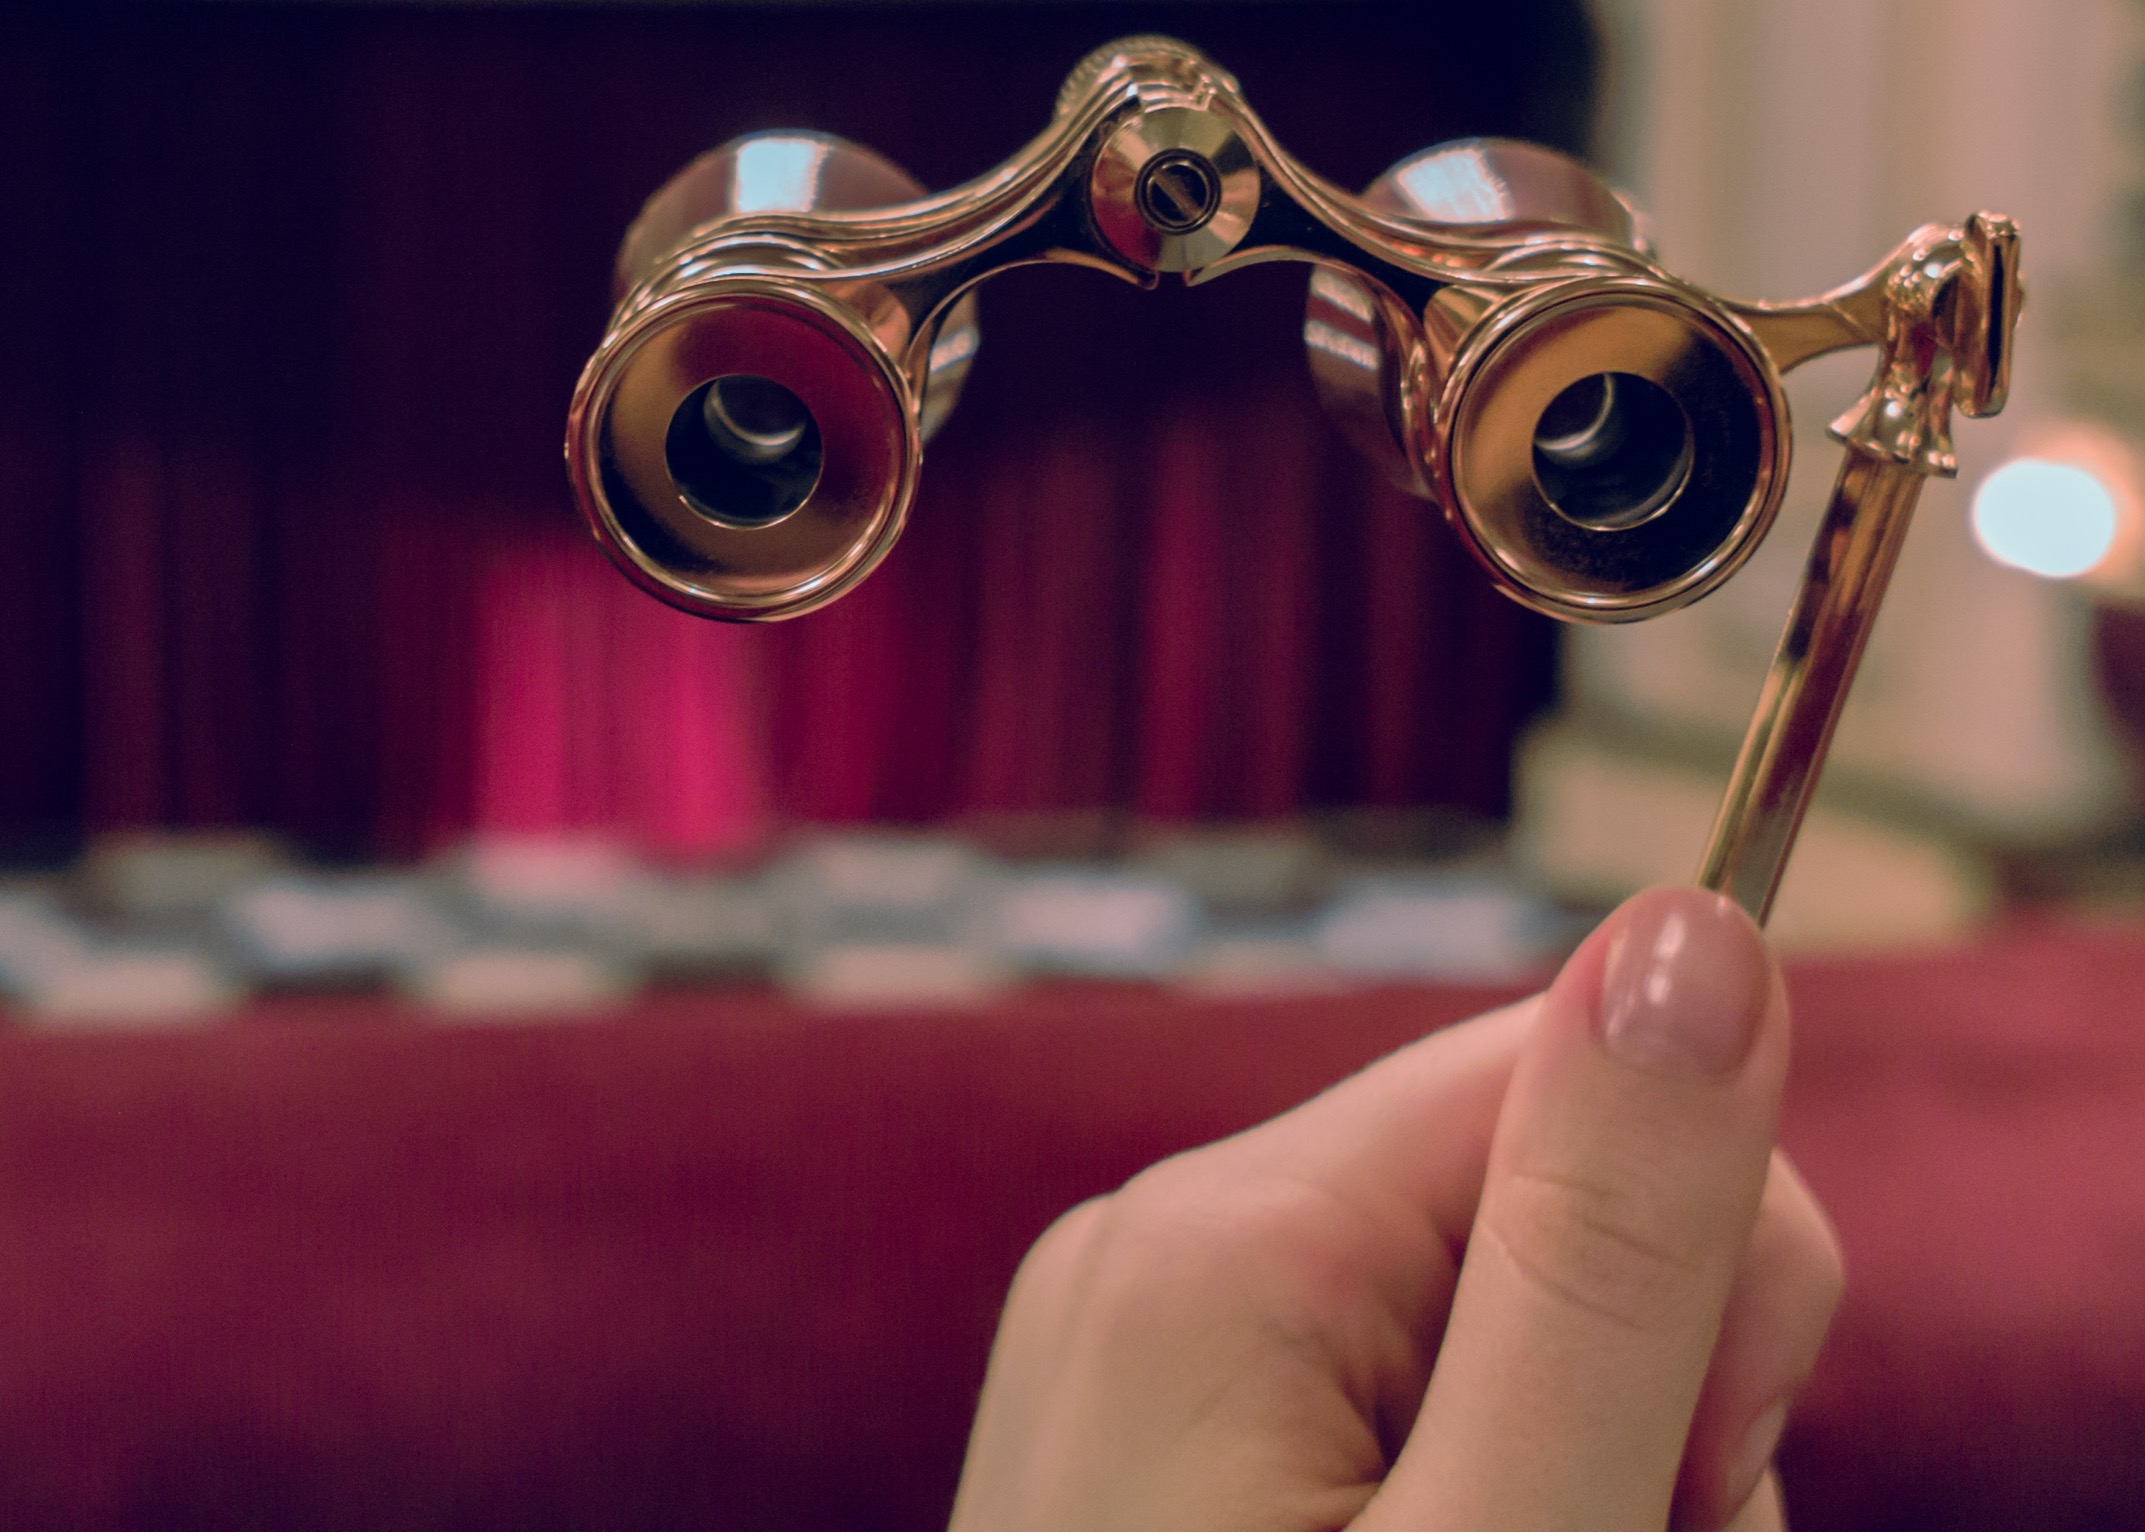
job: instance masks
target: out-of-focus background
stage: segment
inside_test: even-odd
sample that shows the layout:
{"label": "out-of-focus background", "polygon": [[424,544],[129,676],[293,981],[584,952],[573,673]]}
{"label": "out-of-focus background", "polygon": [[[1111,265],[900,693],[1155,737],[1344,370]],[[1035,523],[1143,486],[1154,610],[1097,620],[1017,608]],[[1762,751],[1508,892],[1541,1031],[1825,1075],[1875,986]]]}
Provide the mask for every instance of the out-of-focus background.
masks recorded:
{"label": "out-of-focus background", "polygon": [[940,188],[996,163],[1035,131],[1070,65],[1110,36],[1162,29],[1212,52],[1294,154],[1350,186],[1439,139],[1513,134],[1584,154],[1646,206],[1665,262],[1723,293],[1799,299],[1858,275],[1920,223],[1996,207],[2022,221],[2030,295],[2007,415],[1959,425],[1960,479],[1930,488],[1775,915],[1803,1035],[1784,1139],[1840,1222],[1853,1278],[1838,1333],[1784,1445],[1793,1513],[1815,1525],[2145,1524],[2145,829],[2134,788],[2145,719],[2144,16],[2117,0],[1416,3],[241,3],[17,5],[0,24],[0,1049],[0,1519],[15,1524],[928,1526],[943,1522],[997,1304],[1020,1253],[1054,1214],[1165,1154],[1265,1117],[1418,1033],[1537,986],[1593,917],[1636,888],[1691,872],[1835,464],[1823,428],[1867,377],[1863,354],[1794,375],[1797,475],[1781,525],[1748,570],[1692,610],[1632,627],[1565,631],[1493,594],[1431,510],[1385,488],[1319,413],[1300,349],[1304,274],[1279,266],[1145,295],[1091,272],[1023,270],[982,295],[983,349],[901,545],[849,599],[780,627],[722,628],[669,612],[616,577],[575,523],[558,458],[565,398],[606,317],[612,251],[641,200],[699,151],[746,130],[799,125],[855,137]]}

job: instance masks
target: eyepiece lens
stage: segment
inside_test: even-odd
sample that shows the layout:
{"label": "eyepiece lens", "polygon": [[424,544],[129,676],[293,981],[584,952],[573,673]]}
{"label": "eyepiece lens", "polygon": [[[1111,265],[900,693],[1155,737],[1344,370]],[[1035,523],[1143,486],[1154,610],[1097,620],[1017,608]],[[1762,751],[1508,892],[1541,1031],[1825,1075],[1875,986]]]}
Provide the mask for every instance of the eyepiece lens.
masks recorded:
{"label": "eyepiece lens", "polygon": [[1689,480],[1694,441],[1689,420],[1674,398],[1658,384],[1631,373],[1596,373],[1573,383],[1550,402],[1537,421],[1532,448],[1536,485],[1554,510],[1572,523],[1595,530],[1632,529],[1661,512]]}
{"label": "eyepiece lens", "polygon": [[673,415],[665,443],[667,466],[679,492],[696,511],[720,524],[742,527],[759,527],[783,518],[805,502],[820,478],[823,454],[818,424],[800,398],[781,383],[758,375],[733,374],[706,381],[686,396]]}

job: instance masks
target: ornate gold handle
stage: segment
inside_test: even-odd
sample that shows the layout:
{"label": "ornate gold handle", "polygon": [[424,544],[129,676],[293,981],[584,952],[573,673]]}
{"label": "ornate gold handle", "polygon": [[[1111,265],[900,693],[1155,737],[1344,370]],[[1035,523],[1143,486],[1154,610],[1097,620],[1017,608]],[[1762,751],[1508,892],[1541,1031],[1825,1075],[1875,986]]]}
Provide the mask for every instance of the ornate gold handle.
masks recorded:
{"label": "ornate gold handle", "polygon": [[1860,402],[1831,427],[1848,448],[1701,864],[1699,884],[1731,895],[1761,922],[1767,915],[1926,477],[1956,475],[1949,428],[1953,405],[1972,417],[2001,411],[2008,389],[2012,334],[2020,304],[2017,228],[2001,215],[1976,214],[1961,228],[1926,227],[1838,303],[1857,311],[1878,303],[1883,351],[1878,373]]}
{"label": "ornate gold handle", "polygon": [[860,146],[805,132],[749,136],[703,156],[652,198],[620,250],[617,310],[576,391],[566,433],[569,474],[592,531],[629,578],[670,603],[716,619],[773,620],[818,608],[863,579],[899,535],[914,494],[925,440],[953,405],[978,344],[973,291],[995,272],[1041,261],[1089,266],[1147,287],[1169,272],[1197,284],[1255,262],[1296,261],[1313,269],[1304,337],[1321,398],[1394,481],[1436,502],[1497,585],[1523,603],[1568,620],[1636,620],[1694,601],[1733,575],[1767,533],[1785,489],[1791,443],[1781,372],[1842,346],[1880,346],[1880,373],[1850,424],[1848,460],[1708,856],[1704,877],[1763,915],[1924,475],[1950,473],[1949,407],[1988,413],[2001,407],[2017,300],[2016,231],[1995,215],[1921,232],[1870,273],[1835,293],[1785,306],[1724,301],[1676,278],[1651,256],[1628,204],[1574,160],[1517,141],[1467,140],[1410,156],[1358,198],[1319,178],[1278,147],[1228,74],[1182,42],[1142,36],[1096,51],[1069,76],[1045,131],[1001,167],[936,196]]}

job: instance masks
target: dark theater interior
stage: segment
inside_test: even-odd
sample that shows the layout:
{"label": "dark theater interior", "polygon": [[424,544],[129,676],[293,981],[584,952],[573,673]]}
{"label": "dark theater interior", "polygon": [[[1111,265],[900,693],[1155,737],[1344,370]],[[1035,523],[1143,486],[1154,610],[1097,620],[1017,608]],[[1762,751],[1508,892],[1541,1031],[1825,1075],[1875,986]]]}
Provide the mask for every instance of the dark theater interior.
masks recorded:
{"label": "dark theater interior", "polygon": [[[1830,751],[1771,917],[1795,1033],[1777,1136],[1836,1229],[1846,1291],[1777,1448],[1787,1516],[1801,1528],[2134,1528],[2145,1524],[2145,1040],[2145,389],[2144,146],[2126,95],[2145,74],[2145,24],[2118,0],[2023,8],[1714,0],[1174,0],[18,0],[0,22],[0,1170],[0,1522],[12,1528],[938,1528],[947,1524],[1010,1280],[1051,1221],[1162,1160],[1269,1120],[1404,1045],[1543,989],[1591,929],[1642,887],[1692,881],[1844,451],[1824,430],[1868,388],[1881,326],[1790,377],[1760,308],[1705,310],[1752,355],[1750,418],[1782,472],[1688,609],[1597,627],[1528,597],[1506,545],[1469,523],[1459,404],[1375,358],[1401,474],[1365,456],[1315,379],[1302,259],[1143,286],[1054,249],[979,286],[975,364],[922,456],[902,537],[853,592],[780,624],[722,625],[635,569],[634,526],[568,475],[599,363],[661,284],[615,277],[622,235],[678,169],[739,136],[799,128],[865,145],[931,191],[960,188],[1038,142],[1073,66],[1115,38],[1178,37],[1226,69],[1305,180],[1263,171],[1255,234],[1323,187],[1346,199],[1446,141],[1531,141],[1647,212],[1619,238],[1521,231],[1678,295],[1793,301],[1873,272],[1912,230],[1999,208],[2018,219],[2026,291],[2007,410],[1975,415],[1959,336],[1935,388],[1960,391],[1956,478],[1933,473]],[[1491,262],[1484,215],[1473,291],[1409,247],[1464,339],[1439,353],[1431,300],[1410,300],[1417,372],[1478,366],[1530,268]],[[1668,406],[1699,457],[1669,501],[1711,492],[1707,407]],[[634,447],[605,440],[590,475],[619,503]],[[1959,224],[1967,272],[1998,228]]]}

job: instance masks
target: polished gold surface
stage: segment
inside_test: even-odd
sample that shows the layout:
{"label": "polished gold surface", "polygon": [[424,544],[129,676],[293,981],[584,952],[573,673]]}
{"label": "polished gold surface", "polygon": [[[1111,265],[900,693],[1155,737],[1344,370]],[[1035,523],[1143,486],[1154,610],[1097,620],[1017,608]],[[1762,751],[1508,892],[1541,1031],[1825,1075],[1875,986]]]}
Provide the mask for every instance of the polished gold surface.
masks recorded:
{"label": "polished gold surface", "polygon": [[[1403,446],[1424,441],[1428,425],[1417,419],[1430,402],[1424,381],[1409,382],[1398,372],[1414,364],[1445,369],[1498,295],[1455,286],[1440,290],[1420,315],[1412,314],[1388,288],[1355,277],[1347,266],[1327,265],[1313,269],[1303,333],[1314,384],[1324,406],[1353,444],[1398,486],[1421,497],[1433,496],[1424,456]],[[1546,233],[1565,228],[1588,230],[1628,247],[1640,244],[1637,212],[1583,166],[1561,153],[1516,140],[1469,139],[1426,149],[1388,169],[1362,195],[1364,206],[1401,218],[1434,224],[1491,223],[1515,230],[1531,226]],[[1421,347],[1408,346],[1419,331]]]}
{"label": "polished gold surface", "polygon": [[[1700,295],[1622,276],[1551,284],[1510,301],[1475,330],[1452,369],[1437,413],[1441,502],[1500,587],[1524,602],[1571,620],[1631,620],[1678,607],[1711,590],[1735,571],[1770,527],[1788,478],[1787,402],[1769,361],[1741,327]],[[1623,475],[1586,475],[1592,441],[1614,432]],[[1575,422],[1562,434],[1545,432],[1553,402],[1576,401]]]}
{"label": "polished gold surface", "polygon": [[1698,874],[1699,884],[1730,895],[1762,921],[1771,904],[1879,604],[1908,531],[1924,473],[1908,463],[1849,448],[1787,624],[1768,674]]}
{"label": "polished gold surface", "polygon": [[1125,121],[1110,136],[1095,159],[1089,182],[1089,205],[1094,226],[1113,250],[1138,266],[1179,274],[1210,265],[1233,251],[1248,231],[1258,206],[1261,179],[1245,144],[1221,114],[1182,107],[1162,107]]}
{"label": "polished gold surface", "polygon": [[703,156],[653,197],[619,253],[617,313],[575,391],[566,454],[578,499],[598,540],[634,581],[669,602],[716,619],[777,619],[823,605],[866,576],[899,535],[914,495],[925,438],[952,407],[977,345],[973,290],[997,271],[1042,261],[1094,267],[1147,287],[1169,272],[1197,284],[1255,262],[1293,261],[1312,268],[1304,338],[1318,392],[1351,438],[1397,483],[1437,502],[1498,585],[1518,601],[1567,620],[1638,620],[1698,599],[1732,575],[1766,535],[1785,489],[1791,438],[1782,372],[1846,346],[1880,349],[1872,389],[1836,427],[1850,452],[1708,854],[1703,879],[1764,914],[1924,476],[1951,474],[1949,415],[2001,409],[2018,300],[2016,230],[1996,215],[1922,230],[1873,270],[1832,293],[1789,304],[1744,303],[1701,293],[1658,264],[1631,206],[1570,157],[1517,141],[1467,140],[1410,156],[1357,198],[1303,168],[1276,145],[1227,72],[1176,40],[1139,36],[1102,48],[1075,67],[1039,137],[995,170],[935,196],[863,148],[804,131],[749,136]]}
{"label": "polished gold surface", "polygon": [[2017,228],[2001,215],[1977,214],[1961,228],[1923,227],[1869,281],[1882,298],[1881,364],[1869,391],[1831,428],[1849,446],[1701,865],[1700,884],[1728,893],[1762,922],[1771,904],[1926,477],[1957,473],[1949,430],[1952,410],[1985,417],[2001,410],[2007,395],[2012,333],[2020,303]]}
{"label": "polished gold surface", "polygon": [[[905,382],[865,326],[818,291],[763,278],[710,294],[686,293],[651,309],[621,339],[588,409],[600,432],[573,468],[581,498],[602,508],[608,542],[627,557],[627,573],[656,595],[689,608],[701,604],[735,617],[787,612],[829,600],[862,577],[896,538],[916,478],[920,443]],[[808,411],[820,453],[802,498],[785,507],[745,507],[719,493],[702,496],[678,447],[708,406],[693,399],[701,387],[737,377],[778,381]],[[754,487],[748,465],[730,479]]]}
{"label": "polished gold surface", "polygon": [[[913,491],[921,446],[955,403],[980,339],[972,295],[947,306],[920,358],[897,363],[888,346],[909,343],[912,329],[900,303],[874,285],[815,282],[825,261],[793,242],[752,234],[771,217],[878,208],[923,197],[923,188],[880,155],[827,134],[781,131],[747,136],[701,156],[652,197],[622,242],[614,281],[621,301],[609,335],[580,382],[569,431],[567,463],[581,505],[613,559],[641,588],[682,608],[725,619],[779,618],[824,604],[866,576],[899,535]],[[786,398],[794,443],[754,443],[722,409],[724,380]],[[737,232],[702,263],[674,260],[680,247],[711,226]]]}
{"label": "polished gold surface", "polygon": [[[770,619],[807,612],[863,578],[898,533],[914,490],[912,473],[887,484],[885,500],[858,495],[834,449],[869,442],[888,452],[867,459],[914,468],[926,431],[945,415],[976,340],[969,295],[994,272],[1041,261],[1091,266],[1147,286],[1169,271],[1199,283],[1252,262],[1295,260],[1356,283],[1386,319],[1370,390],[1392,400],[1386,452],[1397,474],[1423,491],[1435,484],[1433,415],[1446,370],[1478,313],[1558,279],[1615,273],[1670,283],[1636,244],[1630,211],[1581,165],[1540,147],[1477,140],[1401,169],[1407,193],[1377,205],[1324,182],[1279,149],[1226,73],[1180,42],[1137,37],[1098,51],[1073,72],[1043,133],[1005,164],[952,191],[927,197],[871,152],[805,132],[752,136],[706,155],[653,197],[619,256],[620,305],[577,390],[569,419],[567,457],[584,512],[607,552],[643,587],[695,612],[726,619]],[[905,401],[905,415],[890,423],[876,393],[832,399],[824,382],[787,374],[803,353],[770,354],[758,369],[706,352],[705,363],[781,387],[807,409],[827,455],[818,483],[788,513],[743,521],[662,482],[678,422],[688,397],[718,377],[664,376],[663,390],[621,388],[628,358],[669,327],[742,334],[716,317],[747,295],[759,306],[794,300],[801,337],[834,323]],[[1555,609],[1561,599],[1516,586],[1526,601]]]}

